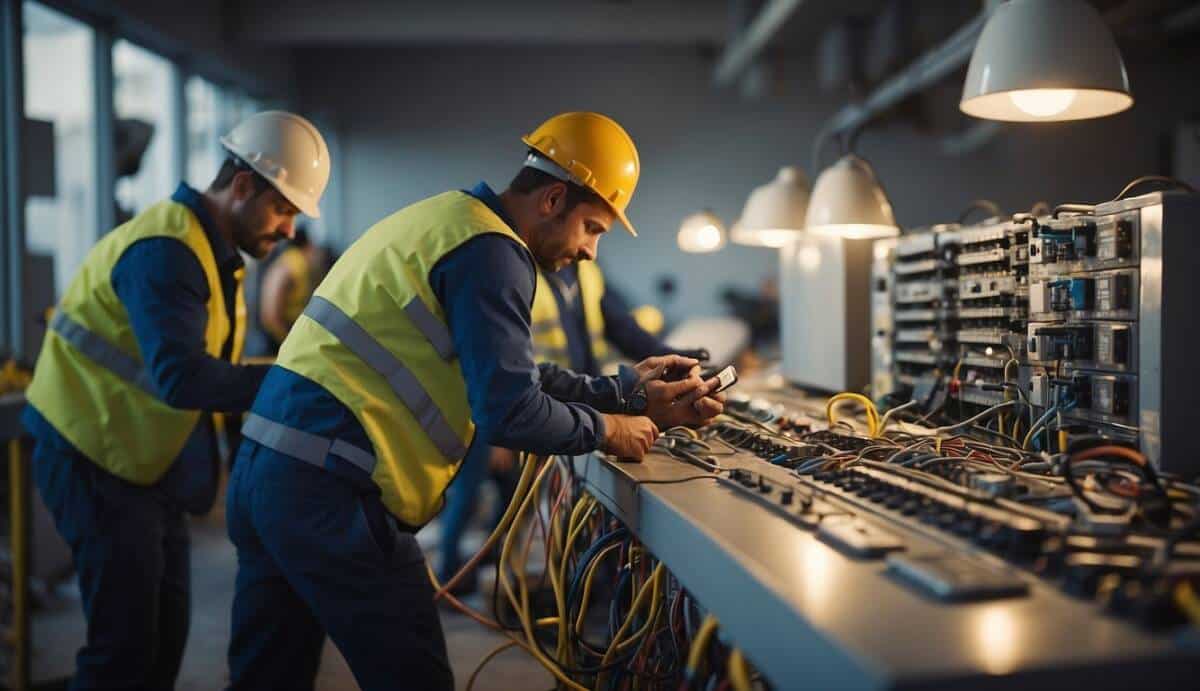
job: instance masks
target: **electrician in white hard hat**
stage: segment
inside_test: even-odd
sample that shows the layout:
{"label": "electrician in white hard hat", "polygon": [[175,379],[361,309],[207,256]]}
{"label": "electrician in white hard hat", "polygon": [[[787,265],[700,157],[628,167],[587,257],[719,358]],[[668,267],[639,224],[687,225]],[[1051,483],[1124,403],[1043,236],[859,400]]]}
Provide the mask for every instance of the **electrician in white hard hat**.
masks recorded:
{"label": "electrician in white hard hat", "polygon": [[263,258],[279,240],[292,237],[297,214],[315,216],[330,173],[329,152],[321,135],[307,119],[275,110],[251,116],[220,140],[229,154],[211,185],[202,192],[182,183],[170,199],[155,204],[108,234],[92,249],[53,314],[29,391],[23,421],[36,441],[34,467],[38,487],[74,557],[88,627],[87,642],[79,652],[72,689],[168,689],[174,686],[187,638],[190,611],[189,540],[185,512],[206,513],[214,503],[218,474],[214,414],[247,410],[268,367],[238,365],[245,333],[244,264],[239,252]]}

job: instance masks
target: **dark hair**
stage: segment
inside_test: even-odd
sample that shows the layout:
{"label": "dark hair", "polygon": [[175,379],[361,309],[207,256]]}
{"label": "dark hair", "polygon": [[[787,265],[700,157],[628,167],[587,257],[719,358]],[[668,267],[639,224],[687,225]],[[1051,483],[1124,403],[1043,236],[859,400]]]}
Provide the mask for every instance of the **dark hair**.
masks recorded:
{"label": "dark hair", "polygon": [[307,231],[305,227],[296,227],[293,236],[289,242],[292,246],[299,248],[306,248],[310,243],[310,239]]}
{"label": "dark hair", "polygon": [[271,187],[270,183],[263,177],[234,155],[229,155],[222,164],[210,187],[214,191],[224,190],[230,186],[236,173],[243,172],[251,172],[255,191],[254,197]]}
{"label": "dark hair", "polygon": [[[599,205],[604,205],[604,200],[596,193],[590,189],[574,183],[563,181],[539,169],[526,166],[521,168],[509,185],[509,189],[520,194],[529,194],[548,185],[556,183],[562,183],[566,186],[567,192],[565,199],[565,206],[561,214],[569,213],[581,202],[588,202]],[[539,155],[536,151],[530,150],[530,154]]]}

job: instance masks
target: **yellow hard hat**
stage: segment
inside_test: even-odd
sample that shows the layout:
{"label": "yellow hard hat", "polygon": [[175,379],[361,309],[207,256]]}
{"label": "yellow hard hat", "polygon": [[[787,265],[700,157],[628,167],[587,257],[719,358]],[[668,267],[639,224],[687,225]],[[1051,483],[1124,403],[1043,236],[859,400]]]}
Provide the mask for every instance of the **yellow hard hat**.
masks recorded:
{"label": "yellow hard hat", "polygon": [[283,111],[265,111],[253,115],[236,125],[230,133],[220,139],[221,144],[262,176],[305,215],[316,219],[320,216],[319,202],[329,180],[331,167],[329,151],[325,141],[315,126],[303,117]]}
{"label": "yellow hard hat", "polygon": [[622,127],[612,119],[595,112],[570,112],[557,115],[544,122],[532,133],[522,137],[522,141],[540,155],[527,159],[526,166],[538,168],[560,179],[589,188],[600,196],[632,235],[638,234],[624,213],[637,185],[640,172],[640,161],[634,142]]}

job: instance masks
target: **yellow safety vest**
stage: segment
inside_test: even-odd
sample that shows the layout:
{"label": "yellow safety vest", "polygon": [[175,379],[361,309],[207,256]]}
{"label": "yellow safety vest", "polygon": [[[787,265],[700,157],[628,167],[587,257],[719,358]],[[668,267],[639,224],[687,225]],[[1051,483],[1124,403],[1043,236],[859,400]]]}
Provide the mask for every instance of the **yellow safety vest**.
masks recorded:
{"label": "yellow safety vest", "polygon": [[244,339],[246,311],[239,269],[235,316],[232,321],[227,313],[225,298],[211,245],[197,218],[184,204],[163,200],[109,233],[90,251],[52,317],[27,395],[29,402],[82,454],[114,475],[138,485],[151,485],[161,478],[182,449],[200,417],[202,411],[171,408],[158,397],[145,367],[125,308],[111,286],[111,273],[124,252],[139,240],[168,236],[184,243],[198,258],[210,288],[204,350],[218,358],[232,336],[230,361],[239,362]]}
{"label": "yellow safety vest", "polygon": [[507,236],[529,250],[516,233],[482,202],[463,192],[447,192],[406,207],[374,225],[347,250],[323,281],[281,347],[276,364],[320,384],[356,416],[372,443],[373,455],[339,440],[324,439],[252,414],[243,428],[244,436],[319,466],[327,453],[338,456],[370,473],[388,510],[408,526],[419,527],[441,510],[444,491],[453,479],[475,435],[465,384],[442,307],[429,284],[429,273],[441,258],[470,239],[489,232]]}
{"label": "yellow safety vest", "polygon": [[[563,328],[557,302],[546,276],[539,270],[537,276],[537,285],[531,315],[532,329],[535,357],[538,361],[552,362],[563,367],[570,367],[566,333]],[[595,262],[585,261],[577,264],[578,274],[578,286],[593,355],[599,368],[603,369],[612,351],[604,336],[605,325],[601,305],[605,290],[605,282],[601,271]]]}
{"label": "yellow safety vest", "polygon": [[[314,289],[310,264],[303,251],[295,247],[288,247],[277,258],[291,279],[289,283],[287,293],[284,297],[283,316],[284,321],[289,327],[298,320],[312,294]],[[282,342],[287,335],[286,331],[276,333],[272,330],[271,336],[278,342]]]}

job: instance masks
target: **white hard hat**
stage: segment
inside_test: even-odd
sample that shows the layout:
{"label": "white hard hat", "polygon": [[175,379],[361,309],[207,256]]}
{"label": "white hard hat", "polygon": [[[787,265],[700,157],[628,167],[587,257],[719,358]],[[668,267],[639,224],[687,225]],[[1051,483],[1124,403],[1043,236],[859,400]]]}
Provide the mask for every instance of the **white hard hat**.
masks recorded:
{"label": "white hard hat", "polygon": [[283,111],[265,111],[253,115],[241,122],[220,139],[221,144],[269,182],[290,202],[306,215],[313,218],[320,217],[319,201],[328,181],[331,169],[329,151],[323,138],[315,126],[303,117]]}

